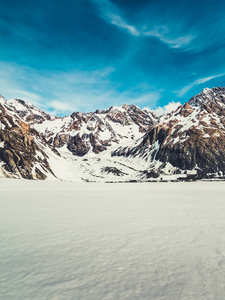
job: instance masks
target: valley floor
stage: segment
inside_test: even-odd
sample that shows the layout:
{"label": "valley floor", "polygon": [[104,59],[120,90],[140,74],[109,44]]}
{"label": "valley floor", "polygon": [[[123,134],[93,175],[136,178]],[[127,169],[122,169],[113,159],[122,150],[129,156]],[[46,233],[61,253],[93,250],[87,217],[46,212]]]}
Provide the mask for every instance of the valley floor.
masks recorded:
{"label": "valley floor", "polygon": [[225,288],[225,186],[224,182],[156,183],[127,183],[121,184],[48,181],[31,181],[11,179],[0,179],[0,299],[20,300],[25,299],[39,300],[48,299],[86,299],[152,299],[156,300],[209,299],[224,300]]}

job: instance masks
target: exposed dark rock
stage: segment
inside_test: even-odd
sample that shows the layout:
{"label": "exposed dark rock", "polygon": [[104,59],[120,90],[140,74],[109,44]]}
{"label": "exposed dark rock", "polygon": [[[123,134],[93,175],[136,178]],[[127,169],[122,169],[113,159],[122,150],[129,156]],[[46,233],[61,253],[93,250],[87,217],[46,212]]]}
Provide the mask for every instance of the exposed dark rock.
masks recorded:
{"label": "exposed dark rock", "polygon": [[87,135],[83,135],[81,138],[79,134],[78,134],[73,137],[70,137],[67,146],[68,148],[74,155],[83,156],[89,152],[91,146],[90,142],[86,142],[87,138]]}
{"label": "exposed dark rock", "polygon": [[107,174],[111,173],[117,176],[121,176],[128,175],[128,174],[123,172],[117,168],[115,167],[105,167],[103,168],[102,169],[102,173],[107,173]]}
{"label": "exposed dark rock", "polygon": [[148,179],[151,178],[158,178],[160,175],[156,172],[153,170],[149,171],[145,170],[147,171],[143,171],[143,173],[144,177]]}
{"label": "exposed dark rock", "polygon": [[[45,179],[46,177],[43,171],[45,169],[47,171],[52,173],[51,169],[47,160],[47,156],[43,150],[39,148],[39,147],[35,141],[34,136],[41,141],[44,146],[45,142],[35,130],[31,129],[29,125],[19,119],[15,117],[13,118],[9,115],[4,107],[0,104],[0,124],[2,124],[0,130],[0,142],[2,146],[0,148],[0,162],[4,171],[5,175],[9,177],[14,175],[29,179],[37,178],[38,179]],[[42,166],[43,170],[33,167],[37,163]],[[41,154],[41,158],[37,156],[37,150]]]}

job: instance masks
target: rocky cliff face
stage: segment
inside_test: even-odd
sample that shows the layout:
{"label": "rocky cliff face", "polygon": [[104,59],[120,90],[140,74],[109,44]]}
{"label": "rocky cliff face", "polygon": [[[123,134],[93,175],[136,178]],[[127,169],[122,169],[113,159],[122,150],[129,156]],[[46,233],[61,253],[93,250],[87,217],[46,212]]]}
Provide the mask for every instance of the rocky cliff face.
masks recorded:
{"label": "rocky cliff face", "polygon": [[46,174],[51,173],[54,177],[54,175],[48,162],[48,156],[46,153],[46,146],[51,152],[51,150],[45,143],[43,139],[36,130],[31,128],[29,124],[26,123],[21,119],[6,105],[6,102],[2,96],[0,99],[0,173],[5,177],[11,177],[31,179],[46,179]]}
{"label": "rocky cliff face", "polygon": [[162,167],[163,163],[170,163],[173,167],[170,171],[174,173],[184,170],[195,170],[199,177],[206,177],[210,174],[225,174],[225,88],[214,88],[212,89],[206,89],[201,93],[194,97],[188,102],[180,107],[174,112],[161,118],[159,124],[153,125],[151,129],[145,135],[140,143],[134,147],[119,148],[111,155],[118,156],[141,157],[153,165]]}

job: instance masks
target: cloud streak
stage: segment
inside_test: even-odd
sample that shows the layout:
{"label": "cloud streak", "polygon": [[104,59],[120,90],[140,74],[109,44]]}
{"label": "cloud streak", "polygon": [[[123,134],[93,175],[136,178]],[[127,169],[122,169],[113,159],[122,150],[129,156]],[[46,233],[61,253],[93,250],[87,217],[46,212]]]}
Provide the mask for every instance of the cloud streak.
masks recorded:
{"label": "cloud streak", "polygon": [[132,35],[136,36],[140,36],[141,34],[137,29],[136,27],[128,24],[123,20],[121,16],[109,13],[108,15],[107,15],[110,22],[112,24],[122,29],[123,29]]}
{"label": "cloud streak", "polygon": [[[109,79],[114,71],[114,67],[110,67],[90,72],[81,71],[63,72],[47,72],[39,73],[33,69],[25,67],[0,63],[0,78],[1,92],[3,96],[8,99],[13,98],[20,98],[41,108],[53,114],[60,115],[70,114],[74,111],[90,112],[98,109],[104,109],[114,105],[121,105],[125,103],[132,104],[147,105],[150,101],[154,106],[160,98],[160,93],[153,90],[147,86],[143,87],[137,87],[133,89],[127,89],[121,92],[117,88],[116,84]],[[20,73],[20,77],[15,77],[14,74]],[[18,78],[24,78],[21,82]]]}
{"label": "cloud streak", "polygon": [[157,26],[150,30],[139,28],[137,26],[129,24],[122,16],[121,13],[117,7],[107,0],[103,0],[99,1],[95,0],[91,0],[100,7],[101,15],[106,21],[115,26],[125,31],[133,36],[140,37],[150,38],[151,37],[157,38],[163,43],[167,45],[172,48],[186,48],[195,37],[193,34],[183,35],[176,35],[178,36],[171,35],[171,33],[167,26]]}
{"label": "cloud streak", "polygon": [[207,82],[213,79],[225,76],[225,73],[223,73],[215,75],[202,78],[198,79],[194,81],[188,85],[184,87],[178,91],[176,93],[178,97],[182,97],[190,90],[194,87]]}
{"label": "cloud streak", "polygon": [[158,27],[148,32],[143,32],[142,35],[149,37],[155,37],[159,39],[162,42],[168,45],[172,48],[182,48],[187,47],[190,43],[195,37],[194,35],[189,34],[184,36],[172,37],[169,35],[169,31],[166,27],[166,30],[160,30],[161,27]]}

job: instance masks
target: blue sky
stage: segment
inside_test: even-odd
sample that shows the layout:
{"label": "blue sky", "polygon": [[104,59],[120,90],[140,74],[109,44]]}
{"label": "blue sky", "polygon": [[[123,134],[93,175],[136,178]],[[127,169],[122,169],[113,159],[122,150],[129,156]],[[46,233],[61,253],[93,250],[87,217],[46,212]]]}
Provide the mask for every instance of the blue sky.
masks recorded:
{"label": "blue sky", "polygon": [[0,92],[6,99],[13,98],[20,98],[30,102],[48,111],[61,116],[77,111],[85,112],[108,108],[113,105],[136,104],[141,108],[148,107],[162,112],[175,107],[177,103],[183,103],[206,87],[225,86],[225,24],[224,19],[225,1],[161,0],[156,1],[138,0],[68,0],[64,1],[42,0],[0,0]]}

